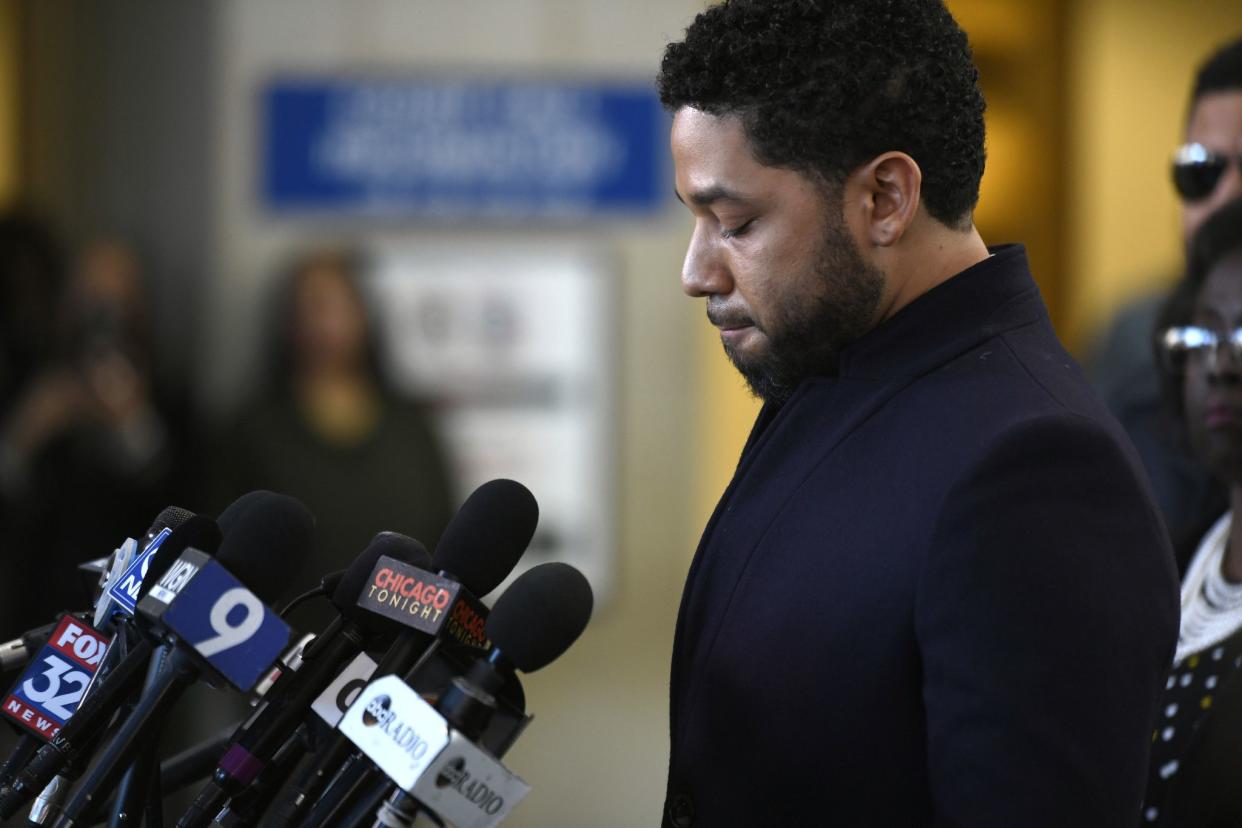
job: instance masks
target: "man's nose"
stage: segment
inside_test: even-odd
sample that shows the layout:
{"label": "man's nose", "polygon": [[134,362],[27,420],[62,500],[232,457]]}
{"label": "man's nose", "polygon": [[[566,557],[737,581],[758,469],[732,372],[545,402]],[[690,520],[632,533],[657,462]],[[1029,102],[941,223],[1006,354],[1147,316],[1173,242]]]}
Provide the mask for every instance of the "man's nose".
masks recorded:
{"label": "man's nose", "polygon": [[691,237],[684,261],[681,275],[682,291],[689,296],[697,298],[711,295],[726,294],[732,292],[732,280],[716,239],[702,221],[697,221]]}

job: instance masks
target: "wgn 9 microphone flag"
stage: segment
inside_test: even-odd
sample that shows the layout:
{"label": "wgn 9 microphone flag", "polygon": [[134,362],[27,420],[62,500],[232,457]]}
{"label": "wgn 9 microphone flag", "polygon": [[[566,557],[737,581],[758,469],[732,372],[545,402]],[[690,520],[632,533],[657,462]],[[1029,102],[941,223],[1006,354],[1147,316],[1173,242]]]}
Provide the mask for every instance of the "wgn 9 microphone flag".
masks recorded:
{"label": "wgn 9 microphone flag", "polygon": [[198,653],[214,671],[240,690],[248,691],[280,656],[293,633],[290,627],[226,569],[206,554],[191,549],[184,552],[138,604],[138,612],[160,622]]}

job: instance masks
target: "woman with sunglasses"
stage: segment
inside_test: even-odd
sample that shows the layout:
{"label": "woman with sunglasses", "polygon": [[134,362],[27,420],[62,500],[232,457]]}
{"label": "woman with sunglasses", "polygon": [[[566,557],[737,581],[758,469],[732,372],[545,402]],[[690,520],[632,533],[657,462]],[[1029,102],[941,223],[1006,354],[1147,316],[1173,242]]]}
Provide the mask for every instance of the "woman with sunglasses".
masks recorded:
{"label": "woman with sunglasses", "polygon": [[1234,522],[1235,511],[1242,516],[1242,199],[1228,203],[1207,220],[1192,243],[1187,276],[1171,295],[1162,313],[1155,343],[1169,410],[1194,458],[1229,489],[1230,508],[1185,552],[1179,639],[1153,739],[1149,785],[1143,812],[1144,825],[1180,826],[1242,826],[1242,788],[1236,777],[1242,762],[1242,518]]}

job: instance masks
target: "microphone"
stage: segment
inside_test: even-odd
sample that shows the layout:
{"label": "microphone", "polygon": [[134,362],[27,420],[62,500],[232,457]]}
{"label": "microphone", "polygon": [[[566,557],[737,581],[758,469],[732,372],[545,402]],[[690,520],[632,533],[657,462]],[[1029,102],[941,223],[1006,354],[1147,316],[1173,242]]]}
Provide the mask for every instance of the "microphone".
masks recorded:
{"label": "microphone", "polygon": [[206,826],[227,798],[235,796],[256,780],[281,746],[298,726],[314,699],[338,674],[345,663],[363,649],[364,639],[369,632],[393,626],[384,619],[358,608],[357,602],[379,561],[384,560],[425,566],[430,564],[430,555],[418,541],[398,533],[384,532],[378,534],[340,578],[331,599],[341,614],[340,619],[302,652],[303,665],[298,671],[284,673],[271,690],[263,707],[236,731],[213,776],[178,823],[181,828]]}
{"label": "microphone", "polygon": [[[516,669],[528,674],[544,667],[565,652],[585,629],[594,606],[589,583],[575,567],[556,562],[537,565],[519,577],[497,601],[486,626],[494,645],[486,657],[476,660],[465,676],[455,678],[434,708],[444,725],[428,717],[425,702],[406,685],[393,681],[369,687],[342,720],[341,730],[367,753],[399,787],[375,815],[378,823],[387,826],[411,825],[422,805],[456,824],[496,824],[530,789],[474,745],[497,708],[496,696]],[[476,779],[482,769],[492,784],[485,795],[464,785],[466,764],[474,766]],[[396,722],[396,699],[401,698],[406,731]],[[421,747],[410,740],[410,729],[424,742]],[[483,816],[495,819],[480,823]]]}
{"label": "microphone", "polygon": [[465,501],[446,527],[435,553],[435,564],[442,574],[452,577],[464,584],[476,595],[481,597],[491,592],[508,576],[533,538],[539,515],[538,504],[530,490],[519,482],[507,479],[494,479],[479,486]]}
{"label": "microphone", "polygon": [[[194,513],[176,506],[169,506],[159,514],[143,538],[141,551],[128,559],[114,560],[108,571],[96,603],[95,626],[103,624],[119,610],[132,617],[145,578],[149,572],[151,562],[160,548],[173,532],[192,519],[198,517]],[[123,544],[119,552],[126,549],[127,544]]]}
{"label": "microphone", "polygon": [[[138,616],[156,625],[152,631],[166,630],[171,637],[157,646],[140,693],[123,721],[146,715],[141,706],[144,699],[159,696],[170,684],[163,683],[173,671],[179,654],[174,648],[178,637],[198,651],[195,666],[204,661],[209,684],[216,687],[222,679],[242,690],[255,689],[268,664],[282,652],[292,632],[279,618],[266,618],[267,610],[262,601],[202,550],[189,548],[160,576],[145,574],[153,583],[136,606]],[[119,826],[137,819],[143,808],[161,799],[155,745],[164,723],[151,714],[148,738],[133,748],[119,747],[120,739],[113,739],[106,750],[132,751],[114,799],[112,826]],[[280,518],[283,507],[297,501],[265,492],[244,495],[224,517],[231,533],[236,522],[249,520],[254,527],[252,543],[262,543],[260,532],[269,522],[254,520],[253,513],[265,505],[270,516]],[[199,674],[192,669],[172,690],[161,711],[166,711]],[[206,629],[203,624],[203,612],[210,606]],[[230,550],[224,549],[225,562],[229,562]],[[43,811],[52,811],[47,802]]]}
{"label": "microphone", "polygon": [[53,738],[73,713],[102,660],[110,639],[72,616],[66,614],[56,626],[44,646],[5,699],[3,707],[4,714],[32,734],[44,740]]}
{"label": "microphone", "polygon": [[86,816],[100,803],[100,791],[110,791],[137,752],[143,738],[149,736],[182,692],[204,672],[210,679],[223,679],[245,691],[280,656],[292,631],[261,601],[278,596],[290,565],[310,542],[314,519],[302,504],[290,497],[259,490],[242,497],[236,502],[216,560],[191,547],[179,556],[137,604],[139,614],[169,630],[162,645],[156,649],[144,691],[130,716],[119,726],[89,774],[66,807],[56,825],[67,828]]}
{"label": "microphone", "polygon": [[593,593],[587,579],[572,564],[550,562],[534,566],[517,579],[496,601],[487,623],[487,633],[495,644],[485,661],[490,672],[495,668],[515,668],[525,673],[536,672],[561,656],[580,636],[589,622],[593,609]]}
{"label": "microphone", "polygon": [[401,622],[406,628],[386,654],[373,674],[378,677],[390,673],[404,673],[421,660],[440,639],[452,640],[477,649],[486,649],[485,621],[488,611],[478,598],[491,592],[509,575],[532,539],[538,522],[538,505],[528,488],[515,481],[497,478],[480,486],[469,496],[447,525],[436,551],[433,566],[437,574],[395,566],[377,565],[368,589],[358,598],[359,606]]}
{"label": "microphone", "polygon": [[[370,608],[382,605],[393,619],[407,625],[370,674],[373,678],[405,673],[421,662],[437,641],[436,634],[458,634],[458,640],[472,640],[476,647],[487,644],[481,629],[486,610],[471,597],[487,595],[508,576],[532,539],[538,520],[538,505],[530,491],[519,482],[498,478],[481,485],[465,501],[446,527],[435,552],[434,567],[444,579],[464,586],[466,599],[452,605],[459,617],[443,616],[440,627],[410,626],[415,620],[406,608],[397,609],[376,599],[381,586],[396,585],[388,575],[382,584],[372,579],[377,595],[360,597],[359,606]],[[307,822],[320,822],[338,808],[365,768],[350,741],[337,733],[315,758],[277,808],[274,824],[291,825],[309,811]],[[337,709],[338,690],[329,689],[330,697],[321,696],[314,706],[331,726],[337,724],[321,711]],[[418,573],[400,572],[401,576],[415,578]]]}
{"label": "microphone", "polygon": [[[84,624],[81,614],[62,613],[56,622],[30,631],[4,645],[4,655],[17,666],[30,662],[30,668],[19,678],[3,705],[3,713],[13,721],[20,735],[0,769],[0,785],[7,786],[21,767],[29,761],[50,732],[53,736],[72,709],[76,693],[59,694],[60,685],[66,681],[82,686],[93,675],[107,641]],[[29,661],[31,651],[39,651],[38,661]],[[53,709],[63,717],[59,719],[52,718]],[[47,686],[40,689],[39,675]]]}
{"label": "microphone", "polygon": [[[141,676],[140,669],[151,653],[151,645],[139,634],[130,617],[120,609],[115,616],[109,615],[102,627],[115,629],[115,638],[96,666],[79,664],[83,671],[95,674],[88,684],[82,684],[76,697],[62,699],[58,711],[42,710],[46,713],[68,713],[57,718],[59,725],[44,732],[40,739],[47,741],[10,787],[0,791],[0,817],[7,818],[28,801],[63,768],[78,747],[93,740],[128,695],[137,689]],[[156,579],[183,549],[201,545],[214,551],[220,540],[220,531],[213,520],[170,506],[160,514],[146,535],[147,545],[154,552],[144,567]],[[47,675],[48,691],[36,694],[43,698],[49,691],[55,696],[62,681],[52,686],[53,678],[78,683],[71,670],[53,676],[42,673],[44,666],[55,672],[60,666],[47,658],[56,656],[46,647],[27,672]],[[25,683],[20,680],[5,704],[5,710],[12,712],[12,704],[39,703],[40,699],[18,698]],[[84,622],[76,626],[105,642],[107,637],[92,630]],[[71,631],[66,629],[53,635],[54,640],[63,637]],[[42,699],[50,704],[55,699]],[[107,600],[101,593],[100,602]]]}
{"label": "microphone", "polygon": [[[65,613],[61,613],[53,622],[34,628],[11,640],[0,644],[0,672],[6,672],[26,664],[31,654],[43,646]],[[171,532],[193,514],[178,507],[172,506],[163,510],[146,533],[145,539],[148,545],[162,532]],[[101,563],[105,578],[114,576],[120,548],[109,556],[90,563]],[[80,622],[86,620],[87,612],[73,612]],[[94,626],[99,627],[102,623],[97,617]],[[97,605],[103,598],[97,598]]]}
{"label": "microphone", "polygon": [[[485,657],[475,661],[467,675],[454,681],[448,692],[442,697],[441,704],[458,722],[473,721],[474,716],[468,712],[480,701],[485,701],[501,689],[514,670],[529,673],[542,669],[560,656],[578,639],[588,623],[593,609],[593,593],[588,581],[575,567],[560,561],[536,565],[522,574],[497,600],[488,619],[486,630],[494,645]],[[477,735],[482,730],[474,725],[458,725],[459,730]],[[468,685],[482,689],[485,695],[472,694],[461,690]]]}

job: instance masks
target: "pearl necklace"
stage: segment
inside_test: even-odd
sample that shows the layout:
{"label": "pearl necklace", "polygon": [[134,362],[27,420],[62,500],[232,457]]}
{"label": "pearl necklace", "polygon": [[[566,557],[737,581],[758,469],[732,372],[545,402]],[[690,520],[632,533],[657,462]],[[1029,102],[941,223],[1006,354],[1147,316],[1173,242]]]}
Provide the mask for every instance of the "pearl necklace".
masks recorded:
{"label": "pearl necklace", "polygon": [[1222,564],[1231,526],[1231,512],[1226,512],[1203,538],[1188,569],[1181,588],[1181,621],[1174,663],[1179,663],[1185,658],[1225,639],[1242,627],[1242,585],[1227,582],[1222,573]]}

